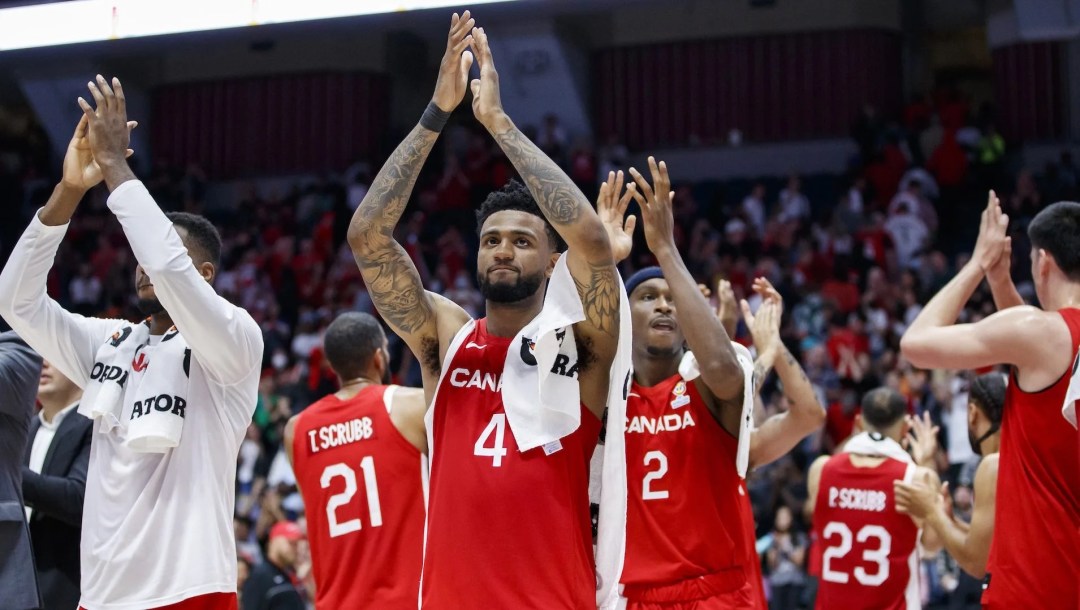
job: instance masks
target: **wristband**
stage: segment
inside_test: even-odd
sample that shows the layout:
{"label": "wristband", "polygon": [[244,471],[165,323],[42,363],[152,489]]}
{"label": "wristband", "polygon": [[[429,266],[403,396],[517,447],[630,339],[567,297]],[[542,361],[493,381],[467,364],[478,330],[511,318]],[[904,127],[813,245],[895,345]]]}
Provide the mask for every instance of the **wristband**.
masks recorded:
{"label": "wristband", "polygon": [[420,125],[426,129],[438,133],[443,129],[451,114],[442,110],[436,105],[434,101],[430,101],[420,120]]}

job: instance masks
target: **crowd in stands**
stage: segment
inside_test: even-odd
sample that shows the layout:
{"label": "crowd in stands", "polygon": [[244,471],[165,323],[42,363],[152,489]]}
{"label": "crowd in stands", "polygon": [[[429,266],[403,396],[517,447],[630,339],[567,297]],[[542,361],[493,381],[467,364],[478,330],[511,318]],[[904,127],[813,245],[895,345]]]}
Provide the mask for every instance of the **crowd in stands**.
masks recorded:
{"label": "crowd in stands", "polygon": [[[899,338],[929,298],[952,277],[971,249],[988,188],[996,188],[1011,223],[1014,277],[1023,296],[1033,302],[1025,225],[1048,202],[1076,198],[1080,171],[1068,154],[1039,171],[1015,167],[988,108],[972,109],[960,93],[948,89],[910,102],[898,117],[884,117],[868,106],[852,125],[856,155],[834,174],[676,184],[675,210],[677,242],[695,276],[706,285],[729,279],[738,297],[753,299],[752,278],[766,275],[784,296],[783,339],[801,362],[827,409],[826,426],[783,459],[754,471],[748,482],[758,526],[758,545],[768,586],[779,607],[797,608],[813,586],[806,574],[809,526],[802,514],[807,501],[806,470],[817,454],[830,451],[851,433],[861,394],[877,386],[892,386],[908,397],[912,415],[926,412],[940,429],[938,464],[952,491],[957,514],[970,512],[974,453],[966,440],[967,375],[914,369],[899,353]],[[253,183],[231,206],[207,206],[207,177],[194,165],[183,168],[137,161],[141,176],[163,209],[205,212],[220,229],[225,244],[216,282],[220,294],[247,309],[264,330],[265,349],[258,407],[239,456],[236,529],[239,553],[249,569],[260,562],[270,528],[279,521],[298,518],[303,509],[280,444],[286,419],[336,387],[321,350],[321,333],[338,312],[353,310],[375,313],[345,239],[349,221],[382,158],[275,192]],[[511,165],[485,133],[453,123],[429,160],[398,231],[428,288],[447,296],[478,317],[485,306],[475,282],[476,233],[472,209],[515,174]],[[117,223],[105,208],[106,190],[92,190],[74,217],[48,281],[51,295],[79,313],[134,319],[133,259]],[[1,115],[0,163],[3,257],[51,188],[48,146],[32,119]],[[554,114],[530,134],[592,198],[608,169],[625,168],[631,153],[613,138],[596,147],[567,133]],[[978,585],[943,553],[923,562],[925,602],[965,608],[967,598],[978,600]],[[420,386],[419,368],[402,344],[392,337],[395,382]],[[786,409],[783,395],[774,379],[764,386],[759,418]],[[962,314],[969,322],[992,313],[994,304],[984,286]],[[653,263],[640,238],[623,274]],[[740,324],[737,340],[749,343],[748,330]]]}

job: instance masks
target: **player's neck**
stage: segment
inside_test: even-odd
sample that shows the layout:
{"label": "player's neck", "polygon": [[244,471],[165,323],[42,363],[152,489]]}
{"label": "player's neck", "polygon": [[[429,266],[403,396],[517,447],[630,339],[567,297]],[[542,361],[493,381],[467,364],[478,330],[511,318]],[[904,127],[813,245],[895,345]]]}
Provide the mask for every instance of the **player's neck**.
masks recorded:
{"label": "player's neck", "polygon": [[486,328],[488,334],[498,337],[513,338],[522,328],[536,317],[541,312],[543,301],[542,293],[539,299],[532,297],[513,303],[494,302],[490,300],[486,300]]}
{"label": "player's neck", "polygon": [[173,325],[171,318],[167,312],[163,311],[150,316],[150,335],[164,335]]}
{"label": "player's neck", "polygon": [[645,349],[634,349],[633,354],[633,368],[635,382],[644,387],[651,387],[660,383],[676,374],[684,352],[680,351],[677,355],[669,354],[655,355],[650,353]]}
{"label": "player's neck", "polygon": [[1080,283],[1072,282],[1066,282],[1068,283],[1058,284],[1058,289],[1049,295],[1047,306],[1047,311],[1060,311],[1064,309],[1080,309]]}
{"label": "player's neck", "polygon": [[341,400],[347,400],[353,398],[362,390],[371,385],[378,383],[371,378],[363,376],[347,380],[341,380],[341,387],[334,395]]}
{"label": "player's neck", "polygon": [[980,444],[981,451],[979,455],[986,456],[997,453],[1000,451],[1000,433],[997,433],[983,440]]}
{"label": "player's neck", "polygon": [[887,459],[885,457],[877,456],[871,456],[851,453],[849,456],[850,463],[857,468],[873,468],[878,466]]}

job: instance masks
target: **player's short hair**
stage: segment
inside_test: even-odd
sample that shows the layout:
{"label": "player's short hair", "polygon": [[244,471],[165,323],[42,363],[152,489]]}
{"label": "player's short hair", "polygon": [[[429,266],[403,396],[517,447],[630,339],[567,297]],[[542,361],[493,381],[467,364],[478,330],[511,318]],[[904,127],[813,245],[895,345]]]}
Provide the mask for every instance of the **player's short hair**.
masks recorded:
{"label": "player's short hair", "polygon": [[330,366],[339,377],[344,380],[354,379],[363,375],[369,367],[376,352],[383,347],[385,336],[382,326],[371,314],[358,312],[346,312],[338,316],[328,327],[324,336],[324,353]]}
{"label": "player's short hair", "polygon": [[864,422],[873,428],[879,431],[887,430],[902,419],[905,415],[907,410],[907,403],[900,393],[890,388],[882,387],[870,391],[864,395],[861,404],[861,415]]}
{"label": "player's short hair", "polygon": [[476,212],[478,236],[482,230],[483,225],[490,216],[498,212],[510,210],[525,212],[539,217],[544,223],[545,229],[550,242],[558,253],[567,250],[567,245],[544,215],[539,206],[526,186],[516,179],[510,179],[502,189],[490,193]]}
{"label": "player's short hair", "polygon": [[969,401],[975,405],[990,421],[994,425],[1000,425],[1002,418],[1006,392],[1006,377],[1001,373],[993,372],[977,376],[970,384],[969,393]]}
{"label": "player's short hair", "polygon": [[1028,226],[1028,236],[1032,245],[1051,254],[1059,267],[1071,281],[1080,282],[1080,203],[1069,201],[1062,201],[1053,204],[1039,212]]}
{"label": "player's short hair", "polygon": [[173,225],[184,229],[188,238],[187,244],[189,248],[194,247],[196,251],[192,258],[202,258],[201,262],[210,262],[217,266],[220,259],[222,247],[222,241],[219,233],[215,226],[206,218],[202,216],[185,212],[171,212],[166,215]]}

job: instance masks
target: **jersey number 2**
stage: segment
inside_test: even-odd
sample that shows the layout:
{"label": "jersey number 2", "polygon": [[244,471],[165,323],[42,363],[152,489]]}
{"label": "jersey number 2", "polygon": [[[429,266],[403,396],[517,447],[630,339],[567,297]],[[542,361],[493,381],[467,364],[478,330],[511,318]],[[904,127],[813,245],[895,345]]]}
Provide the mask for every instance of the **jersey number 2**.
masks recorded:
{"label": "jersey number 2", "polygon": [[[356,472],[345,463],[337,463],[326,467],[322,473],[320,483],[322,488],[327,489],[334,478],[339,477],[345,479],[345,490],[330,497],[327,503],[326,510],[331,538],[361,530],[361,520],[356,518],[343,522],[338,522],[336,510],[349,503],[357,491]],[[369,518],[371,527],[380,527],[382,523],[381,507],[379,498],[373,456],[368,456],[361,459],[360,466],[363,474],[368,505]]]}
{"label": "jersey number 2", "polygon": [[643,487],[642,496],[643,500],[656,500],[669,498],[669,492],[666,490],[657,490],[652,488],[653,481],[658,481],[666,475],[668,471],[668,461],[665,455],[659,451],[649,451],[644,458],[644,465],[648,466],[654,461],[658,462],[658,466],[656,470],[646,473],[642,482]]}
{"label": "jersey number 2", "polygon": [[[891,550],[891,536],[886,529],[878,525],[866,525],[859,530],[855,538],[860,544],[866,542],[871,538],[875,538],[879,541],[876,549],[865,549],[862,554],[863,561],[876,564],[878,569],[871,575],[861,566],[854,568],[853,574],[859,583],[866,586],[879,586],[887,580],[889,575],[889,554]],[[826,547],[823,554],[823,567],[822,578],[829,582],[844,584],[849,582],[849,574],[835,570],[831,567],[831,559],[842,558],[852,550],[852,532],[845,523],[832,521],[828,523],[824,529],[823,534],[825,541],[829,541],[835,535],[839,535],[839,544]]]}

